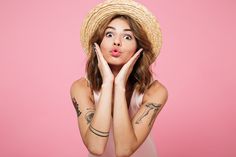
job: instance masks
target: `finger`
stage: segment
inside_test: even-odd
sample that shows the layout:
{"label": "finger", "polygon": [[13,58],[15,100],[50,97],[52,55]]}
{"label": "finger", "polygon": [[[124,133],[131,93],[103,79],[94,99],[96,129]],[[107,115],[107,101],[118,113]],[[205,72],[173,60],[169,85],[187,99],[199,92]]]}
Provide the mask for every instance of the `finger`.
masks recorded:
{"label": "finger", "polygon": [[98,59],[99,57],[99,53],[98,55],[96,47],[95,42],[92,46],[93,50],[94,50],[95,54],[97,57]]}
{"label": "finger", "polygon": [[140,55],[143,50],[143,48],[142,48],[138,50],[131,58],[128,62],[130,62],[127,64],[131,64],[136,62]]}
{"label": "finger", "polygon": [[100,60],[100,61],[104,62],[105,60],[99,46],[97,43],[94,43],[95,46],[94,46],[96,53],[97,53]]}
{"label": "finger", "polygon": [[140,55],[143,50],[143,48],[141,48],[131,57],[131,61],[132,60],[138,59]]}
{"label": "finger", "polygon": [[143,48],[140,48],[135,54],[137,57],[138,58],[143,50]]}
{"label": "finger", "polygon": [[93,48],[96,54],[98,61],[100,61],[100,56],[97,50],[96,45],[94,42],[93,47]]}

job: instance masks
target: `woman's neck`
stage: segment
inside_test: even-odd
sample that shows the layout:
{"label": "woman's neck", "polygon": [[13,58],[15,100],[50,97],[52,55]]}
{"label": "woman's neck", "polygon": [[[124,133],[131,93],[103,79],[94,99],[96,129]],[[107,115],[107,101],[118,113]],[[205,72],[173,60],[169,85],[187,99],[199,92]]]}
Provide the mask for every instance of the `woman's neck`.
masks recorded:
{"label": "woman's neck", "polygon": [[111,70],[114,76],[115,78],[121,69],[123,67],[121,66],[114,66],[110,65]]}

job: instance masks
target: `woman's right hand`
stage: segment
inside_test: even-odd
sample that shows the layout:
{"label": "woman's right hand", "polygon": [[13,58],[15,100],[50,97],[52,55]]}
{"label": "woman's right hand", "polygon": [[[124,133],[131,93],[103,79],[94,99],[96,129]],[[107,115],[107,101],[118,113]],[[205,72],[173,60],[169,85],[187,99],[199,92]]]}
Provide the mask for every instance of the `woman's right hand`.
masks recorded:
{"label": "woman's right hand", "polygon": [[112,82],[112,84],[114,80],[114,76],[107,62],[103,56],[103,55],[99,46],[97,43],[94,43],[94,48],[97,56],[98,62],[98,66],[103,80],[103,84],[110,83]]}

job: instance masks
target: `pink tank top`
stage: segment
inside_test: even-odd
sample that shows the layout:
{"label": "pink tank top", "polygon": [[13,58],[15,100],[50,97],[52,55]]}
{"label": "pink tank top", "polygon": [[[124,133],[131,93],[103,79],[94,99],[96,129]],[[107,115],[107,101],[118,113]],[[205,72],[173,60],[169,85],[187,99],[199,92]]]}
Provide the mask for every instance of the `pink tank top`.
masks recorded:
{"label": "pink tank top", "polygon": [[[152,139],[151,132],[147,137],[143,144],[137,149],[135,153],[133,153],[131,157],[157,157],[156,147]],[[130,117],[133,117],[138,110],[142,102],[143,96],[143,94],[139,94],[135,89],[132,95],[130,103],[129,110]],[[107,143],[105,151],[103,155],[99,156],[100,157],[116,157],[115,155],[115,151],[113,135],[112,128],[113,126],[111,122],[111,124],[110,133],[108,139],[108,143]],[[98,92],[93,91],[94,97],[95,105],[97,104],[99,99],[100,93]],[[88,156],[89,157],[99,157],[89,153]]]}

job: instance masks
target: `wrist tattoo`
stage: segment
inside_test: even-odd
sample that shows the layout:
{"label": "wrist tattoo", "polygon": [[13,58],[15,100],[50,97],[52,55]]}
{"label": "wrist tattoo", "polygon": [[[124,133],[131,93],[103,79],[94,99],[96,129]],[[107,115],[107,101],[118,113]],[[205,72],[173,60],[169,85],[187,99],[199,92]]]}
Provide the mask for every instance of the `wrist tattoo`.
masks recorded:
{"label": "wrist tattoo", "polygon": [[[153,103],[149,103],[144,106],[146,106],[145,110],[140,117],[136,120],[135,124],[139,124],[141,123],[143,118],[147,116],[148,116],[149,113],[153,115],[150,116],[152,116],[148,125],[148,126],[152,126],[153,122],[154,123],[156,115],[159,110],[161,106],[161,104]],[[153,111],[152,112],[152,113],[149,112]]]}
{"label": "wrist tattoo", "polygon": [[89,129],[91,132],[98,136],[103,137],[108,137],[109,136],[109,132],[106,132],[100,131],[92,127],[92,126],[90,123]]}
{"label": "wrist tattoo", "polygon": [[76,111],[77,115],[78,118],[80,116],[82,112],[79,110],[79,105],[74,97],[72,98],[72,102]]}

